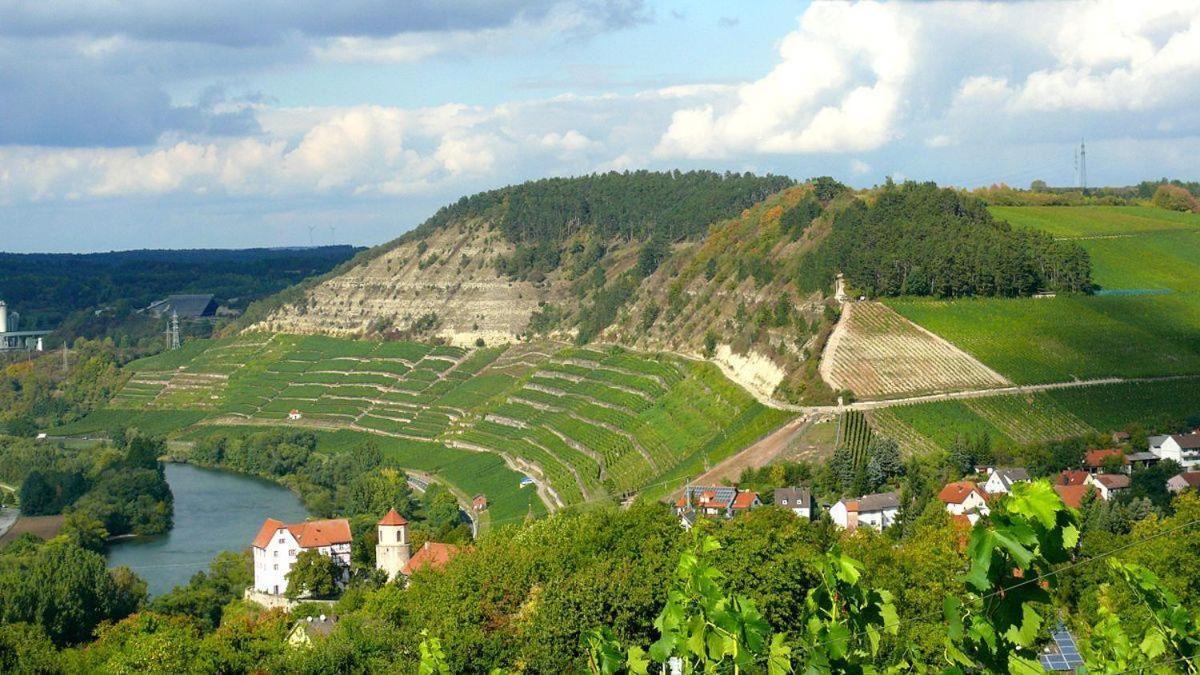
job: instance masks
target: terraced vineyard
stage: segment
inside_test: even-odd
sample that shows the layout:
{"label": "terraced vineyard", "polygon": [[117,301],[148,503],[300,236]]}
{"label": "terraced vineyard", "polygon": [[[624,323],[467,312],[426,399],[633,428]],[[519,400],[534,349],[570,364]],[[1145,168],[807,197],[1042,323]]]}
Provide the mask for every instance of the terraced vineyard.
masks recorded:
{"label": "terraced vineyard", "polygon": [[948,448],[957,436],[988,436],[995,441],[1006,443],[1030,443],[1094,433],[1121,430],[1132,424],[1139,424],[1150,430],[1172,427],[1200,414],[1200,404],[1193,393],[1200,390],[1200,376],[1156,382],[1111,384],[1058,389],[1032,394],[1015,394],[904,405],[869,411],[868,417],[875,432],[894,439],[909,451],[922,452]]}
{"label": "terraced vineyard", "polygon": [[[694,461],[696,453],[724,440],[732,427],[767,434],[785,417],[760,405],[710,364],[663,355],[642,355],[618,348],[584,349],[547,344],[473,350],[402,342],[355,341],[316,336],[251,335],[190,345],[185,349],[134,362],[129,382],[89,427],[86,419],[77,427],[93,430],[143,416],[175,416],[195,433],[207,426],[235,427],[297,426],[333,433],[369,434],[409,444],[427,454],[486,453],[536,480],[544,501],[552,508],[628,494]],[[413,464],[411,450],[402,455]],[[294,409],[301,418],[288,419]]]}
{"label": "terraced vineyard", "polygon": [[950,343],[918,327],[883,304],[874,302],[846,303],[835,337],[831,339],[823,357],[822,373],[834,389],[850,389],[858,398],[879,398],[1001,386],[1009,383],[1005,379]]}

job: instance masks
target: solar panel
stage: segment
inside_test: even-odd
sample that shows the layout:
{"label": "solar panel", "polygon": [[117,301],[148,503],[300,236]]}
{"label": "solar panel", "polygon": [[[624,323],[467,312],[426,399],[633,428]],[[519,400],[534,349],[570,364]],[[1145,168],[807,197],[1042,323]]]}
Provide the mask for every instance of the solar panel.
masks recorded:
{"label": "solar panel", "polygon": [[1074,671],[1084,663],[1073,635],[1061,625],[1051,633],[1053,644],[1047,647],[1047,651],[1041,656],[1040,661],[1044,668],[1051,671]]}

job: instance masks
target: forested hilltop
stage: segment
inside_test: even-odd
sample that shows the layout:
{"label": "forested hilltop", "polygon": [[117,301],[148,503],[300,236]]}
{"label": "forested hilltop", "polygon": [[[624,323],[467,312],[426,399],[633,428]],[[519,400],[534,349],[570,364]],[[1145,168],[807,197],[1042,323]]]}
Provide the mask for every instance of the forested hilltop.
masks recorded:
{"label": "forested hilltop", "polygon": [[840,310],[832,300],[834,276],[842,271],[853,293],[866,295],[1019,296],[1043,292],[1087,293],[1091,288],[1089,259],[1079,245],[993,219],[982,199],[927,183],[889,184],[856,192],[828,176],[798,183],[784,177],[704,172],[640,172],[535,181],[465,197],[393,242],[363,253],[341,271],[255,306],[240,326],[258,330],[443,341],[466,347],[542,337],[585,343],[603,341],[715,360],[729,376],[761,396],[799,402],[828,403],[836,398],[815,369]]}

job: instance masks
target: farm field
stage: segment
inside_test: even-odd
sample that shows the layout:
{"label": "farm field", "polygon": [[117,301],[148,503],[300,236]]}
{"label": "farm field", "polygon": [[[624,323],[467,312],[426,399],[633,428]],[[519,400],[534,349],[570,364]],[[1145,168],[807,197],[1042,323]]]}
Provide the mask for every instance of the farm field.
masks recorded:
{"label": "farm field", "polygon": [[991,207],[991,213],[1018,226],[1037,227],[1063,238],[1076,239],[1092,256],[1094,281],[1101,287],[1097,296],[1061,297],[1045,299],[975,299],[948,301],[901,299],[886,303],[904,316],[947,339],[1018,384],[1117,376],[1130,378],[1200,373],[1200,265],[1200,216],[1147,207]]}
{"label": "farm field", "polygon": [[895,439],[907,450],[917,452],[945,449],[959,436],[970,438],[985,435],[1000,443],[1032,443],[1098,432],[1107,433],[1138,424],[1149,430],[1174,427],[1200,415],[1200,403],[1194,395],[1200,388],[1200,376],[1155,382],[1107,384],[1054,390],[1029,394],[1012,394],[897,406],[869,411],[868,417],[875,433]]}
{"label": "farm field", "polygon": [[1168,230],[1181,230],[1200,228],[1200,215],[1166,210],[1150,206],[992,206],[988,208],[993,216],[1014,225],[1044,230],[1057,237],[1075,238],[1120,235]]}
{"label": "farm field", "polygon": [[[107,408],[53,433],[94,433],[121,426],[153,425],[154,433],[174,431],[185,439],[217,429],[257,429],[282,426],[315,430],[331,452],[372,437],[399,466],[437,474],[466,493],[507,494],[514,491],[521,475],[529,475],[543,485],[550,508],[626,495],[659,481],[678,479],[728,455],[773,430],[790,416],[764,407],[709,364],[666,355],[644,355],[617,348],[576,348],[544,344],[470,350],[413,343],[356,341],[314,336],[249,335],[207,343],[128,364],[133,375]],[[494,519],[504,512],[527,513],[534,490],[528,489],[500,499]]]}
{"label": "farm field", "polygon": [[947,339],[1016,383],[1025,384],[1111,377],[1149,377],[1200,373],[1200,304],[1193,295],[1157,295],[1092,297],[1070,296],[1040,299],[966,299],[950,301],[919,299],[897,299],[886,303],[904,316]]}
{"label": "farm field", "polygon": [[1008,384],[1005,379],[950,343],[921,329],[883,304],[869,301],[845,304],[838,328],[839,335],[828,344],[821,369],[834,389],[850,389],[859,398],[879,398],[1001,386]]}

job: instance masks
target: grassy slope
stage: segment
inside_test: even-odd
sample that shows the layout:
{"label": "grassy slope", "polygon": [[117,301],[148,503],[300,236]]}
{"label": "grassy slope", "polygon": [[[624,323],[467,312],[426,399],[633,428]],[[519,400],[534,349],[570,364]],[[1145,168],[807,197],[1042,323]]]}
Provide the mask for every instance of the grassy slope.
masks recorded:
{"label": "grassy slope", "polygon": [[[1043,299],[982,299],[947,302],[907,298],[888,302],[900,313],[947,338],[1020,384],[1108,376],[1200,375],[1200,264],[1200,216],[1166,211],[1151,207],[992,207],[993,214],[1018,226],[1037,227],[1060,237],[1078,240],[1092,256],[1094,280],[1108,296]],[[1200,412],[1194,393],[1200,389],[1200,377],[1161,382],[1120,384],[1049,391],[1032,397],[1010,396],[910,406],[882,411],[874,415],[897,434],[910,434],[910,445],[945,447],[959,432],[1025,441],[1044,440],[1090,429],[1105,432],[1137,423],[1153,430]],[[1158,288],[1162,294],[1137,293]]]}
{"label": "grassy slope", "polygon": [[[563,500],[575,504],[693,473],[706,459],[717,461],[777,427],[788,416],[762,407],[709,364],[663,355],[641,355],[618,348],[578,349],[549,345],[467,350],[411,343],[355,341],[317,336],[251,335],[189,345],[186,350],[131,363],[132,379],[107,408],[58,433],[94,433],[129,424],[157,433],[182,432],[186,439],[208,434],[212,428],[246,432],[283,424],[316,430],[324,451],[340,451],[372,439],[401,466],[434,473],[469,494],[485,492],[494,504],[493,520],[513,519],[543,508],[531,489],[518,489],[520,474],[506,467],[500,453],[537,464]],[[288,423],[286,413],[293,408],[303,411],[301,422]]]}
{"label": "grassy slope", "polygon": [[1200,265],[1200,217],[1147,207],[994,207],[994,214],[1018,225],[1040,227],[1060,236],[1077,238],[1093,257],[1094,279],[1104,291],[1120,293],[1151,289],[1167,289],[1167,293],[1044,299],[996,299],[951,301],[901,300],[889,302],[899,312],[952,341],[1002,373],[1021,383],[1110,376],[1147,376],[1200,373]]}

